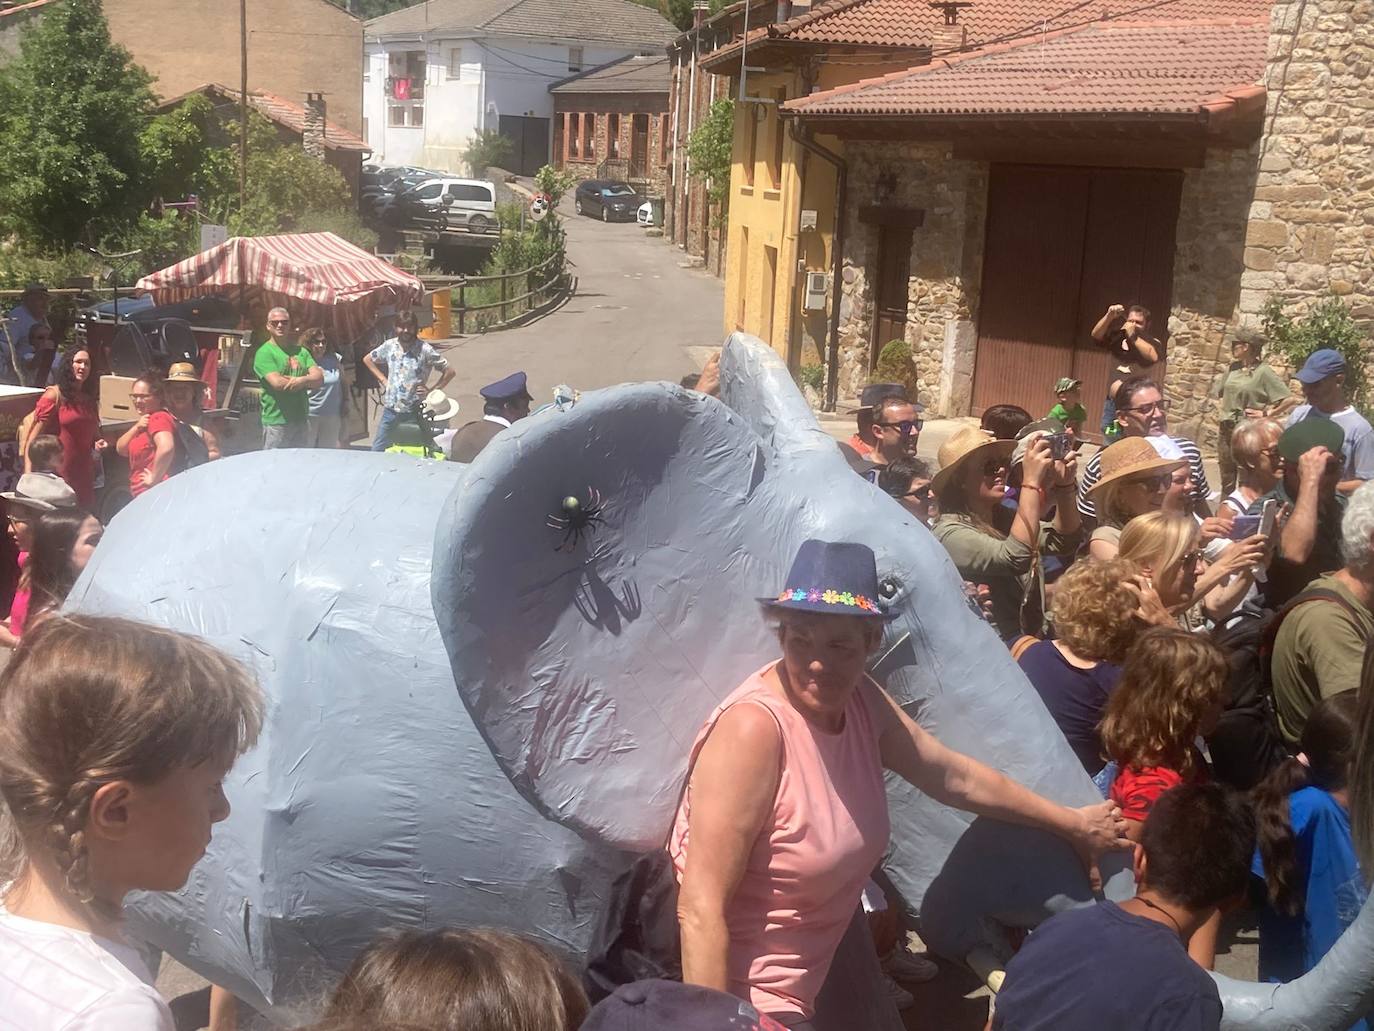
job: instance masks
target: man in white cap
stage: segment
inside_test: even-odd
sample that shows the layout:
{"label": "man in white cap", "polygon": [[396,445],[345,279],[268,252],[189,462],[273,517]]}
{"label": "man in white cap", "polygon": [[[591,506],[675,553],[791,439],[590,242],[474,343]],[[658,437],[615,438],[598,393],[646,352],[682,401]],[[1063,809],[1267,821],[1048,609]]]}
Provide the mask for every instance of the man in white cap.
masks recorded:
{"label": "man in white cap", "polygon": [[1286,425],[1291,427],[1304,420],[1312,418],[1328,419],[1340,426],[1344,436],[1342,447],[1344,473],[1336,488],[1341,494],[1350,494],[1366,481],[1374,478],[1374,428],[1348,401],[1345,389],[1346,361],[1339,351],[1327,348],[1313,352],[1296,375],[1308,403],[1295,408]]}

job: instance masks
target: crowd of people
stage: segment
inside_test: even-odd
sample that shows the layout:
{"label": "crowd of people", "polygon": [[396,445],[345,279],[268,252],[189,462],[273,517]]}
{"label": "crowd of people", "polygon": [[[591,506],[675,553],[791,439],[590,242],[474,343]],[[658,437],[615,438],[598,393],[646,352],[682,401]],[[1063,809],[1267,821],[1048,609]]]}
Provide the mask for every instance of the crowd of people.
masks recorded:
{"label": "crowd of people", "polygon": [[[995,1029],[1219,1027],[1222,1007],[1211,969],[1225,913],[1248,902],[1259,912],[1261,977],[1289,981],[1317,964],[1363,903],[1374,838],[1374,745],[1374,660],[1374,433],[1345,398],[1343,359],[1318,350],[1297,373],[1307,404],[1297,405],[1252,340],[1238,341],[1218,394],[1227,417],[1221,488],[1214,496],[1197,443],[1169,432],[1169,398],[1148,370],[1164,356],[1142,307],[1113,306],[1092,333],[1116,358],[1104,445],[1078,466],[1088,418],[1077,379],[1061,378],[1046,418],[1000,404],[941,444],[936,469],[917,455],[923,407],[898,384],[871,384],[860,397],[855,435],[840,447],[854,470],[893,498],[948,554],[974,607],[1023,671],[1102,801],[1069,808],[938,742],[867,673],[888,621],[873,550],[862,544],[806,540],[760,613],[776,633],[777,655],[726,697],[698,730],[673,824],[655,868],[673,897],[679,979],[626,980],[593,1006],[578,972],[542,945],[496,929],[448,928],[391,932],[364,950],[326,1001],[316,1031],[381,1028],[559,1031],[642,1028],[818,1028],[817,1001],[842,941],[858,928],[896,1006],[912,1001],[896,980],[921,981],[936,972],[906,952],[894,913],[904,908],[880,869],[889,834],[888,776],[949,807],[1055,834],[1091,863],[1109,849],[1131,853],[1135,896],[1071,910],[1006,941],[1012,956],[988,1026]],[[4,498],[24,571],[2,641],[15,649],[0,678],[0,883],[0,1009],[17,1027],[170,1031],[171,1015],[120,916],[127,893],[180,889],[228,809],[222,779],[261,731],[265,703],[244,667],[203,642],[165,629],[57,611],[101,536],[91,507],[90,356],[69,352],[24,439],[28,471]],[[289,312],[274,309],[256,357],[266,447],[342,446],[339,360],[316,329],[293,332]],[[197,417],[202,385],[191,366],[143,375],[130,393],[140,417],[114,445],[128,459],[136,495],[220,447]],[[394,335],[363,359],[384,399],[373,450],[393,447],[403,426],[441,402],[454,371],[402,312]],[[484,415],[453,433],[448,457],[466,462],[531,408],[524,373],[483,388]],[[716,361],[684,387],[715,393]]]}

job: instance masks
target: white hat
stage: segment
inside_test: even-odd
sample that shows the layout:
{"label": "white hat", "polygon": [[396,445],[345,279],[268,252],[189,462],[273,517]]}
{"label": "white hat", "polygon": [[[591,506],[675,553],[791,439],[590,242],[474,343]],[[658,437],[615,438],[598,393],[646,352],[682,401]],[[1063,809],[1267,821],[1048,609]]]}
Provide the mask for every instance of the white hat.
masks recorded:
{"label": "white hat", "polygon": [[431,421],[441,423],[451,420],[459,411],[459,403],[441,390],[436,389],[430,391],[426,396],[423,403],[425,408],[430,412]]}
{"label": "white hat", "polygon": [[26,473],[19,478],[14,491],[0,493],[0,497],[9,502],[41,511],[50,511],[61,508],[76,508],[77,498],[72,488],[58,476],[50,473]]}

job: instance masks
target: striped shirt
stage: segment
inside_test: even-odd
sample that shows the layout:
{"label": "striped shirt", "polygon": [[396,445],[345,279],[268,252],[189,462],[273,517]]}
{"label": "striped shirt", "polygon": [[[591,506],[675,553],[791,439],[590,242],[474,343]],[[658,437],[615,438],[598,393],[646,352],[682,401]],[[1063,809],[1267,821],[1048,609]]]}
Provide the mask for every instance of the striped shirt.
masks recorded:
{"label": "striped shirt", "polygon": [[[1205,473],[1201,451],[1194,442],[1185,438],[1171,437],[1189,463],[1194,487],[1192,496],[1194,503],[1206,502],[1210,494],[1210,487]],[[1079,486],[1077,507],[1083,517],[1096,520],[1095,504],[1087,493],[1101,478],[1100,461],[1105,448],[1100,450],[1089,459]]]}

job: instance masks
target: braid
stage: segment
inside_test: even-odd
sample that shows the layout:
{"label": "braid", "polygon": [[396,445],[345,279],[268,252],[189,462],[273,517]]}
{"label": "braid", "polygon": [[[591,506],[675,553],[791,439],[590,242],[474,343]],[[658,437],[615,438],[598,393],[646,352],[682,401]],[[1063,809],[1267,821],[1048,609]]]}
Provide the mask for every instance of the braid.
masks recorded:
{"label": "braid", "polygon": [[88,777],[76,779],[69,789],[58,810],[58,816],[51,828],[53,854],[69,892],[82,903],[90,904],[95,896],[89,881],[88,856],[84,838],[84,829],[89,816],[91,799],[103,781]]}

